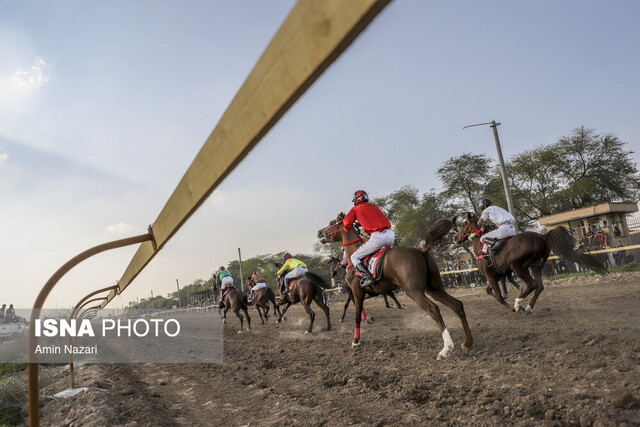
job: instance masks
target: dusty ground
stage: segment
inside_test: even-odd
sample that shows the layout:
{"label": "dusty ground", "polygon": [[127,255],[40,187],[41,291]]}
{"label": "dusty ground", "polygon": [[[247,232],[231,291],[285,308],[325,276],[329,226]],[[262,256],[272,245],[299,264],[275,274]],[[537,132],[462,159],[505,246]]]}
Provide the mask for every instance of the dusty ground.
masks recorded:
{"label": "dusty ground", "polygon": [[[261,326],[255,314],[253,331],[237,335],[237,319],[231,317],[225,332],[225,363],[213,365],[118,365],[84,366],[79,369],[79,384],[90,389],[71,399],[45,401],[42,413],[43,425],[280,425],[422,425],[609,426],[640,425],[640,274],[629,273],[605,278],[596,277],[567,279],[549,284],[530,317],[506,311],[480,289],[457,291],[464,304],[476,343],[472,349],[460,349],[463,332],[458,321],[446,307],[442,310],[457,347],[452,358],[444,362],[435,360],[443,342],[434,325],[407,297],[400,297],[408,310],[384,309],[381,300],[367,302],[376,324],[363,326],[363,345],[356,353],[350,349],[353,321],[338,323],[341,303],[331,304],[334,330],[326,333],[324,315],[317,309],[316,330],[312,336],[302,334],[308,319],[300,307],[291,308],[286,324]],[[65,375],[61,368],[51,368],[45,375],[50,379],[44,394],[51,395],[67,387]]]}

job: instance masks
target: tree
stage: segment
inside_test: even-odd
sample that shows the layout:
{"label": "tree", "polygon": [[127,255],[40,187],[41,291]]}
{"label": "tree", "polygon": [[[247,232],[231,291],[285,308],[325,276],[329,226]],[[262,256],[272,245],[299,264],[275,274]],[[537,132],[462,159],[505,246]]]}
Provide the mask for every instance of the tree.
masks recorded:
{"label": "tree", "polygon": [[433,223],[442,217],[449,216],[445,211],[441,198],[433,191],[420,196],[418,189],[412,186],[403,186],[401,189],[374,201],[383,211],[395,228],[396,240],[397,245],[416,247],[423,244],[426,233]]}
{"label": "tree", "polygon": [[486,191],[488,184],[495,173],[492,169],[492,161],[486,154],[476,154],[466,153],[457,157],[453,157],[448,160],[438,169],[437,173],[444,188],[441,195],[448,203],[453,210],[470,210],[476,213],[479,209],[478,200],[486,196]]}
{"label": "tree", "polygon": [[582,126],[575,129],[571,135],[562,137],[554,146],[558,159],[559,171],[564,188],[561,193],[560,200],[564,201],[562,209],[576,209],[600,203],[614,201],[637,200],[640,193],[640,179],[636,165],[630,158],[631,151],[624,151],[624,143],[612,134],[597,134],[595,129],[589,129]]}
{"label": "tree", "polygon": [[571,135],[562,137],[555,144],[544,146],[516,155],[509,161],[508,170],[512,180],[514,200],[519,221],[530,225],[535,223],[539,217],[607,202],[617,201],[636,200],[640,194],[640,179],[636,165],[630,158],[631,151],[625,151],[623,142],[611,134],[597,134],[595,130],[580,127],[575,129]]}
{"label": "tree", "polygon": [[557,209],[559,194],[562,185],[558,179],[560,166],[556,150],[551,146],[542,146],[535,149],[514,156],[507,165],[507,170],[511,180],[512,191],[517,218],[522,225],[532,225],[541,216],[549,215]]}

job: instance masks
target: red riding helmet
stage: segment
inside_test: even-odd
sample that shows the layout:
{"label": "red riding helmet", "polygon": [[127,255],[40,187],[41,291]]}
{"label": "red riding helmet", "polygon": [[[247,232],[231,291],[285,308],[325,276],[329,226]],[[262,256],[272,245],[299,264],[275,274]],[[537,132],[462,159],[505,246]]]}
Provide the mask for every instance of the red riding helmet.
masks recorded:
{"label": "red riding helmet", "polygon": [[368,194],[363,190],[359,190],[354,193],[353,197],[352,202],[356,205],[363,202],[368,202],[369,200]]}
{"label": "red riding helmet", "polygon": [[292,258],[291,254],[287,253],[286,252],[283,256],[283,262],[285,262],[289,259]]}
{"label": "red riding helmet", "polygon": [[226,269],[225,266],[220,266],[218,270],[221,271],[225,270]]}

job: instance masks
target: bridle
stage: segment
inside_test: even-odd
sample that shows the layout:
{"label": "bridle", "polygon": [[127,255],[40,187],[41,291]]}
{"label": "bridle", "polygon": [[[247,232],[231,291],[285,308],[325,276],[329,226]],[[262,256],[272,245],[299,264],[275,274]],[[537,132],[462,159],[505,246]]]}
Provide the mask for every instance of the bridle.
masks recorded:
{"label": "bridle", "polygon": [[[331,224],[324,228],[323,233],[325,237],[331,236],[337,234],[343,229],[342,224],[344,220],[342,218],[341,220],[337,220],[334,224]],[[364,240],[360,237],[356,239],[348,242],[342,243],[341,244],[344,248],[344,246],[348,246],[361,241]],[[333,227],[333,230],[329,231],[329,227]]]}
{"label": "bridle", "polygon": [[464,227],[461,232],[464,236],[459,239],[461,242],[465,240],[474,232],[478,229],[479,228],[477,228],[473,230],[467,230],[473,225],[474,225],[478,226],[470,221],[472,220],[467,220],[467,221]]}

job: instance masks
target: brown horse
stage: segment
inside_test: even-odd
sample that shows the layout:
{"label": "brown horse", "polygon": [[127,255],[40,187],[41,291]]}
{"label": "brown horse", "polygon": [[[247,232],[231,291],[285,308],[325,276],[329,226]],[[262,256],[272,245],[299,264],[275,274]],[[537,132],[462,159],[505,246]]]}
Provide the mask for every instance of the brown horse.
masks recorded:
{"label": "brown horse", "polygon": [[248,311],[248,306],[246,300],[246,296],[241,293],[238,289],[234,287],[222,297],[222,301],[224,304],[224,312],[222,308],[217,309],[222,320],[223,318],[223,324],[227,324],[226,315],[228,310],[232,309],[240,321],[240,330],[237,332],[242,334],[244,321],[242,314],[240,314],[240,310],[242,310],[246,317],[249,331],[251,328],[251,320]]}
{"label": "brown horse", "polygon": [[[354,336],[352,346],[358,346],[360,342],[360,331],[361,315],[365,293],[379,295],[392,289],[396,286],[400,286],[411,299],[428,314],[436,323],[442,335],[444,343],[443,349],[438,353],[437,359],[445,359],[449,356],[454,347],[453,341],[441,315],[439,307],[428,298],[426,294],[453,310],[460,319],[465,333],[465,340],[461,347],[469,347],[473,345],[473,340],[464,310],[463,303],[450,295],[446,291],[436,263],[429,250],[434,246],[448,233],[452,226],[451,222],[447,220],[439,220],[429,231],[423,248],[395,247],[388,251],[383,262],[383,275],[381,279],[365,289],[361,288],[358,278],[351,271],[348,276],[349,283],[354,296],[356,310]],[[341,242],[349,258],[357,248],[363,244],[362,239],[353,228],[346,233],[343,226],[344,214],[341,213],[324,228],[318,231],[318,236],[324,242]]]}
{"label": "brown horse", "polygon": [[[314,301],[325,313],[327,320],[327,331],[331,330],[329,307],[325,304],[324,297],[324,290],[330,287],[321,276],[311,272],[307,272],[304,276],[298,279],[288,295],[281,295],[281,299],[276,306],[277,310],[282,305],[286,304],[280,315],[276,323],[280,322],[291,305],[296,303],[301,302],[310,319],[310,324],[305,333],[312,333],[312,330],[315,318],[315,314],[311,307],[311,302]],[[284,274],[277,276],[277,283],[282,288],[284,281]]]}
{"label": "brown horse", "polygon": [[[346,294],[347,298],[344,304],[342,316],[340,317],[339,322],[343,322],[346,315],[346,312],[350,303],[354,301],[353,294],[346,278],[347,274],[346,267],[342,265],[342,261],[335,257],[331,257],[329,261],[330,273],[332,278],[337,277],[336,283],[341,287],[342,293]],[[393,290],[390,290],[383,294],[382,294],[385,303],[385,307],[389,309],[394,308],[389,304],[388,297],[390,297],[394,301],[398,309],[405,309],[406,307],[399,302]],[[367,316],[363,308],[363,316],[367,323],[371,323],[374,321],[373,317]],[[366,294],[365,299],[373,295]]]}
{"label": "brown horse", "polygon": [[[523,311],[530,314],[536,301],[544,288],[542,281],[542,271],[551,251],[557,255],[601,274],[606,274],[607,270],[599,260],[591,255],[575,252],[574,247],[574,239],[565,227],[557,227],[544,234],[529,232],[519,233],[505,241],[501,250],[494,258],[494,266],[488,256],[481,254],[483,244],[474,232],[479,229],[478,224],[479,217],[475,214],[467,213],[467,218],[462,228],[458,230],[456,237],[457,243],[463,243],[474,233],[472,240],[473,249],[478,260],[478,267],[488,280],[487,292],[508,309],[512,311]],[[497,280],[513,271],[524,283],[512,307],[506,302],[500,292]],[[522,301],[533,291],[533,296],[525,309],[522,308]],[[455,224],[455,216],[451,223]],[[530,274],[529,269],[533,274],[533,278]]]}
{"label": "brown horse", "polygon": [[[275,292],[268,286],[255,291],[253,298],[253,303],[261,319],[261,324],[265,324],[269,317],[270,302],[274,305],[274,312],[281,316],[280,310],[276,302]],[[249,278],[246,283],[248,289],[252,289],[255,284],[254,279]]]}

